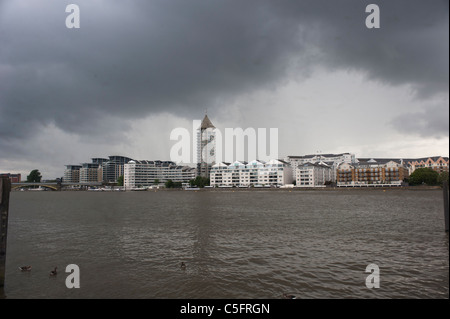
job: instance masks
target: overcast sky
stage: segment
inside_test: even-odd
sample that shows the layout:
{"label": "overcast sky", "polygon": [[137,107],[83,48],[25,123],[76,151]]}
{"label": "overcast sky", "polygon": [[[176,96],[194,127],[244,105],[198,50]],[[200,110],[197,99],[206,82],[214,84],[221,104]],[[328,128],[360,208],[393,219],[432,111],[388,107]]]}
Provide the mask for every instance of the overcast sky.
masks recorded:
{"label": "overcast sky", "polygon": [[[182,127],[192,130],[192,120],[201,120],[206,111],[217,128],[279,128],[279,156],[350,152],[359,157],[420,157],[449,154],[449,0],[394,1],[364,0],[340,1],[198,0],[75,0],[71,2],[48,0],[1,0],[0,5],[0,172],[17,172],[25,175],[37,167],[46,179],[62,176],[66,164],[89,162],[90,158],[123,155],[138,159],[154,159],[169,160],[170,149],[176,142],[169,139],[173,128]],[[380,29],[367,29],[365,7],[371,3],[379,4],[381,20]],[[66,29],[66,5],[76,3],[80,9],[80,29]]]}

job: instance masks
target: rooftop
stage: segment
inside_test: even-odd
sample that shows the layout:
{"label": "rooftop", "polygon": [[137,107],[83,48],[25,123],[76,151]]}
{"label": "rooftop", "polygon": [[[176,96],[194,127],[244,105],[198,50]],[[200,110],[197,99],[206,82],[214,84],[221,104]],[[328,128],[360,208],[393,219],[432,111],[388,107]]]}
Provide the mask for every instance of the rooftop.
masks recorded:
{"label": "rooftop", "polygon": [[312,158],[321,156],[322,157],[333,157],[347,155],[352,155],[349,153],[341,153],[337,154],[313,154],[298,156],[288,156],[288,158]]}
{"label": "rooftop", "polygon": [[210,120],[206,114],[205,115],[205,116],[203,120],[202,121],[201,126],[201,130],[204,130],[210,128],[215,128],[215,127]]}

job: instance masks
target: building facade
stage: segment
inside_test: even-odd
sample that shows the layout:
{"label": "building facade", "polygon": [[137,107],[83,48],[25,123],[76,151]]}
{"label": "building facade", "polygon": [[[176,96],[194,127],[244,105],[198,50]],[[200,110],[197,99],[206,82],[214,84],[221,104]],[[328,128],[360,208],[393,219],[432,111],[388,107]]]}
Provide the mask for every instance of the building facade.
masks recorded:
{"label": "building facade", "polygon": [[337,166],[341,163],[354,163],[357,161],[355,155],[351,153],[341,153],[339,154],[315,154],[299,156],[287,156],[284,160],[291,165],[294,179],[298,178],[297,177],[297,170],[299,166],[308,163],[324,163],[332,168],[331,173],[330,180],[335,183],[336,179],[336,174]]}
{"label": "building facade", "polygon": [[16,174],[6,173],[0,173],[0,177],[6,177],[10,179],[11,183],[20,183],[21,181],[21,175],[20,173]]}
{"label": "building facade", "polygon": [[267,162],[258,160],[254,160],[248,163],[243,161],[236,161],[233,163],[220,162],[212,166],[210,174],[210,185],[214,187],[262,187],[266,186],[276,187],[292,183],[292,170],[289,164],[282,160],[273,159]]}
{"label": "building facade", "polygon": [[216,144],[215,127],[210,120],[206,114],[205,115],[200,127],[197,131],[197,175],[204,177],[209,178],[210,174],[210,171],[216,160]]}
{"label": "building facade", "polygon": [[66,168],[64,172],[64,181],[70,183],[79,183],[77,182],[86,183],[95,182],[116,183],[118,178],[124,174],[124,164],[133,159],[122,156],[109,156],[109,158],[91,158],[92,162],[79,165],[66,165]]}
{"label": "building facade", "polygon": [[124,175],[124,165],[129,162],[134,160],[128,157],[113,155],[114,156],[109,156],[109,158],[106,162],[102,162],[102,164],[103,182],[108,183],[116,183],[119,177]]}
{"label": "building facade", "polygon": [[448,168],[449,164],[449,157],[435,156],[434,157],[430,157],[414,159],[407,159],[403,160],[407,163],[409,170],[409,174],[413,173],[417,168],[430,168],[434,170],[439,173],[446,172],[450,171],[449,170]]}
{"label": "building facade", "polygon": [[124,165],[124,185],[126,189],[145,187],[162,184],[170,180],[174,182],[188,183],[190,180],[195,179],[196,173],[196,169],[188,166],[180,166],[171,161],[163,161],[157,160],[153,161],[145,160],[132,160],[125,164]]}
{"label": "building facade", "polygon": [[66,165],[66,169],[65,169],[63,178],[63,182],[70,183],[79,183],[80,181],[80,169],[83,167],[80,165]]}
{"label": "building facade", "polygon": [[404,180],[409,176],[409,172],[403,160],[393,159],[358,159],[358,163],[351,164],[349,163],[343,163],[338,166],[337,173],[337,186],[339,187],[346,186],[344,187],[353,186],[379,186],[383,185],[394,186],[401,186]]}
{"label": "building facade", "polygon": [[101,165],[97,163],[83,163],[81,168],[79,172],[80,179],[80,183],[102,182],[103,180],[103,170]]}
{"label": "building facade", "polygon": [[296,187],[325,187],[325,184],[333,179],[333,171],[334,167],[321,162],[317,163],[305,163],[297,167],[296,172]]}

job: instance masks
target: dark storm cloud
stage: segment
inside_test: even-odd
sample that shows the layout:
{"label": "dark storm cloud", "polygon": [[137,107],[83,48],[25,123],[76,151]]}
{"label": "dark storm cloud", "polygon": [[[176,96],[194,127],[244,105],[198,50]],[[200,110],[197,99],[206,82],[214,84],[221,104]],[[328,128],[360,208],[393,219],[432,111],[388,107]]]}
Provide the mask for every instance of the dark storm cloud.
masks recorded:
{"label": "dark storm cloud", "polygon": [[449,111],[448,100],[447,103],[442,103],[437,105],[433,105],[428,107],[422,111],[410,112],[402,114],[394,118],[390,123],[397,131],[411,135],[426,137],[442,138],[449,135]]}
{"label": "dark storm cloud", "polygon": [[81,29],[71,31],[65,27],[65,3],[52,1],[17,1],[2,1],[0,10],[0,141],[21,139],[51,123],[66,131],[81,134],[108,134],[106,115],[132,119],[163,111],[191,118],[203,113],[205,108],[224,107],[237,95],[257,89],[275,87],[288,77],[306,78],[314,66],[323,66],[331,70],[350,69],[362,71],[371,79],[394,85],[410,85],[421,98],[441,93],[448,94],[448,1],[375,1],[381,8],[381,29],[371,31],[365,27],[365,6],[373,1],[247,1],[167,0],[145,1],[75,1],[81,8]]}

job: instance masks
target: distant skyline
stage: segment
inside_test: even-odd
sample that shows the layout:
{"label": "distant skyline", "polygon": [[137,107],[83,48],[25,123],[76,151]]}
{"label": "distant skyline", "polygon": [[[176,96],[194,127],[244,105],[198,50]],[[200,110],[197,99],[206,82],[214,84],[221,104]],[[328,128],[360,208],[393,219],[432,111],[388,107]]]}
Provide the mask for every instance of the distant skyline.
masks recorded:
{"label": "distant skyline", "polygon": [[[63,176],[64,165],[89,162],[91,158],[122,155],[137,159],[153,159],[170,160],[170,131],[180,126],[192,131],[192,120],[201,120],[207,108],[210,119],[219,130],[228,127],[279,128],[279,156],[350,152],[361,158],[374,157],[412,158],[449,155],[449,2],[444,0],[382,1],[343,0],[338,2],[316,1],[221,0],[217,1],[184,0],[122,1],[73,1],[80,7],[81,29],[66,29],[66,4],[48,0],[5,0],[0,3],[0,172],[27,174],[36,167],[46,179]],[[380,7],[381,29],[367,29],[365,6],[374,2]]]}

